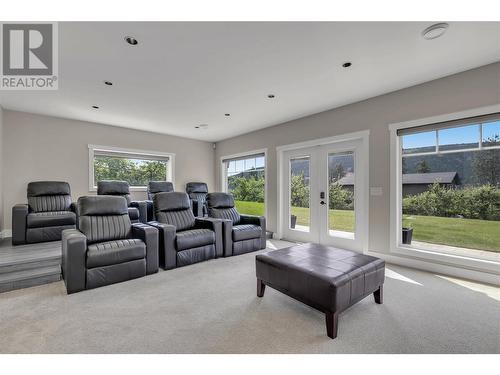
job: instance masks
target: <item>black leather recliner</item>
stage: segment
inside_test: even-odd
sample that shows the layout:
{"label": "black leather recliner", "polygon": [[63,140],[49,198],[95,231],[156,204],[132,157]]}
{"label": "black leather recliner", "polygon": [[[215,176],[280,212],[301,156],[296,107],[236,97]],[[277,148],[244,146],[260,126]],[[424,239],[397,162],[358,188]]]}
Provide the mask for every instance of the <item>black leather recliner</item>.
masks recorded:
{"label": "black leather recliner", "polygon": [[159,256],[160,267],[164,269],[171,269],[223,256],[222,233],[222,221],[209,218],[195,218],[191,209],[188,194],[181,192],[156,193],[153,198],[153,204],[157,221],[147,223],[158,229],[160,245]]}
{"label": "black leather recliner", "polygon": [[206,204],[206,196],[208,192],[208,187],[206,183],[200,182],[190,182],[186,184],[186,193],[188,194],[191,201],[191,205],[193,209],[193,212],[196,217],[202,217],[207,216],[208,211]]}
{"label": "black leather recliner", "polygon": [[138,223],[136,222],[147,223],[147,203],[144,201],[133,201],[131,200],[129,184],[125,181],[111,180],[104,180],[98,182],[97,189],[97,195],[106,195],[121,196],[125,198],[127,202],[129,208],[128,210],[132,223]]}
{"label": "black leather recliner", "polygon": [[75,228],[76,222],[76,216],[74,206],[71,201],[71,193],[69,184],[65,182],[49,181],[29,182],[27,189],[27,196],[28,204],[17,204],[12,209],[12,241],[13,245],[18,245],[28,243],[34,243],[48,241],[55,241],[61,239],[61,232],[65,229]]}
{"label": "black leather recliner", "polygon": [[127,202],[124,197],[114,196],[85,196],[78,199],[78,213],[79,229],[64,230],[62,234],[62,272],[68,294],[141,277],[158,271],[158,231],[151,226],[141,223],[132,224],[129,216]]}
{"label": "black leather recliner", "polygon": [[174,191],[174,187],[172,182],[162,181],[149,181],[147,190],[148,200],[146,201],[147,205],[147,213],[148,221],[151,221],[155,220],[153,205],[153,198],[156,193],[163,192],[170,192]]}
{"label": "black leather recliner", "polygon": [[214,218],[223,219],[223,228],[224,256],[228,256],[237,255],[266,248],[266,220],[264,216],[243,215],[238,213],[234,206],[234,200],[232,195],[224,193],[209,193],[207,196],[208,216]]}

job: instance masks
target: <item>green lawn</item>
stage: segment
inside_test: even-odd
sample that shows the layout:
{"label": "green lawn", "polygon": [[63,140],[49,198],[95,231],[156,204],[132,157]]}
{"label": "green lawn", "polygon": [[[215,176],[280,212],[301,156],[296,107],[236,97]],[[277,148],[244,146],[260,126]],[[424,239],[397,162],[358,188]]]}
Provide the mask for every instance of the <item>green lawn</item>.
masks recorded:
{"label": "green lawn", "polygon": [[[417,241],[460,247],[500,252],[500,221],[492,221],[469,219],[450,218],[429,216],[405,215],[403,221],[404,227],[408,226],[410,222],[414,229],[413,234],[413,239]],[[354,212],[345,210],[329,210],[329,217],[330,229],[352,232],[354,231]],[[264,215],[264,203],[252,202],[235,201],[238,212],[255,215]],[[300,207],[292,207],[292,214],[297,215],[297,225],[309,226],[309,209]]]}
{"label": "green lawn", "polygon": [[241,201],[235,201],[235,206],[239,213],[244,214],[261,216],[265,215],[264,203],[255,202]]}
{"label": "green lawn", "polygon": [[[343,231],[354,232],[354,218],[353,211],[341,210],[330,210],[330,216],[329,221],[331,230],[332,229]],[[239,213],[254,215],[264,215],[264,204],[256,202],[235,201],[235,205]],[[292,207],[292,214],[297,215],[297,225],[309,226],[309,209],[300,207]]]}
{"label": "green lawn", "polygon": [[[354,211],[344,210],[329,210],[329,229],[342,231],[349,232],[354,232]],[[297,225],[309,226],[309,216],[310,212],[308,208],[298,207],[291,207],[291,213],[297,216]]]}
{"label": "green lawn", "polygon": [[452,246],[500,252],[500,221],[492,221],[469,219],[452,218],[428,216],[404,215],[403,222],[403,226],[407,227],[410,223],[413,228],[413,239],[419,241],[437,244],[442,244]]}

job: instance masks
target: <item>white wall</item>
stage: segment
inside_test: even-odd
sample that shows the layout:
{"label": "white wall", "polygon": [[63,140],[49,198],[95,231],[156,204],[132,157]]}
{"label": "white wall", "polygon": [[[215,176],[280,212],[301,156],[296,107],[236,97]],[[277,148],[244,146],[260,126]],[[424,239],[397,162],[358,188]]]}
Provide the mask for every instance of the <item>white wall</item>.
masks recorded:
{"label": "white wall", "polygon": [[390,152],[388,124],[455,112],[500,103],[500,62],[447,77],[342,107],[292,121],[216,143],[216,181],[220,189],[220,157],[250,150],[268,148],[268,179],[267,184],[268,226],[270,230],[277,231],[277,174],[276,147],[283,145],[370,129],[370,155],[369,160],[370,186],[383,188],[383,196],[370,196],[369,207],[369,250],[384,253],[389,252],[389,238],[390,202],[389,198],[390,180],[389,152]]}
{"label": "white wall", "polygon": [[[14,204],[26,202],[26,187],[28,182],[39,180],[62,180],[70,183],[73,199],[83,195],[96,194],[89,192],[88,174],[88,144],[93,144],[143,150],[175,153],[175,189],[183,192],[187,181],[206,181],[210,189],[214,189],[214,154],[212,143],[165,135],[61,118],[4,110],[3,133],[3,175],[4,209],[3,216],[5,229],[11,229],[11,208]],[[135,192],[131,194],[137,199],[145,199],[146,192]]]}

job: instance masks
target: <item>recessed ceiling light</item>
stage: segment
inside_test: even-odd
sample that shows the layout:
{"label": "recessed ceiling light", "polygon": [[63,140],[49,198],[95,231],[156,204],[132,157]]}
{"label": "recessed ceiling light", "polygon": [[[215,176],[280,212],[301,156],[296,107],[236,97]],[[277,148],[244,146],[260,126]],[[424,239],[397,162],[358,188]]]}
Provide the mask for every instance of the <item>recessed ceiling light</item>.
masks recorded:
{"label": "recessed ceiling light", "polygon": [[138,44],[137,38],[136,40],[134,37],[128,36],[126,38],[125,36],[125,41],[129,44],[134,46]]}
{"label": "recessed ceiling light", "polygon": [[435,39],[443,35],[446,31],[450,24],[446,23],[437,23],[426,28],[422,33],[423,38],[429,40]]}
{"label": "recessed ceiling light", "polygon": [[225,116],[228,117],[230,116],[230,113],[225,113]]}
{"label": "recessed ceiling light", "polygon": [[104,81],[104,84],[110,86],[112,86],[114,84],[110,81]]}
{"label": "recessed ceiling light", "polygon": [[208,124],[201,124],[194,127],[197,129],[206,129],[208,128]]}
{"label": "recessed ceiling light", "polygon": [[97,109],[99,109],[99,106],[93,105],[92,108]]}
{"label": "recessed ceiling light", "polygon": [[351,67],[352,63],[350,62],[346,62],[342,64],[342,67],[346,68]]}
{"label": "recessed ceiling light", "polygon": [[274,94],[273,94],[268,94],[267,97],[271,99],[276,97],[275,96]]}

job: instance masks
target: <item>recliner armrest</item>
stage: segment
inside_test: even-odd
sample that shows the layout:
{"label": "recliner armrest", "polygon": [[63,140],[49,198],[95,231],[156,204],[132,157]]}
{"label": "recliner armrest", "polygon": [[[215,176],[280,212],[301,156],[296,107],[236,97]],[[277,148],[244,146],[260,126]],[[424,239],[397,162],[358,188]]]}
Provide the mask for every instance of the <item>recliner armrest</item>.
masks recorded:
{"label": "recliner armrest", "polygon": [[62,273],[68,295],[85,289],[86,285],[86,264],[87,238],[83,233],[76,229],[68,229],[62,231]]}
{"label": "recliner armrest", "polygon": [[264,223],[265,223],[265,217],[261,216],[252,215],[240,214],[240,223],[238,224],[251,224],[260,226],[262,222],[262,218]]}
{"label": "recliner armrest", "polygon": [[176,267],[177,253],[175,244],[176,234],[176,227],[172,225],[162,223],[155,221],[151,221],[147,223],[147,224],[158,229],[159,239],[159,265],[164,269],[172,269]]}
{"label": "recliner armrest", "polygon": [[223,223],[222,219],[210,218],[195,218],[195,228],[209,229],[215,232],[215,237],[216,241],[215,243],[216,253],[216,257],[222,257],[224,254],[223,231]]}
{"label": "recliner armrest", "polygon": [[146,245],[146,274],[152,274],[158,272],[159,262],[159,255],[158,251],[159,247],[159,240],[158,229],[155,227],[141,223],[132,224],[132,237],[141,239]]}
{"label": "recliner armrest", "polygon": [[27,216],[29,212],[29,208],[27,204],[17,204],[12,207],[12,244],[15,245],[26,244],[26,234]]}
{"label": "recliner armrest", "polygon": [[226,219],[220,219],[222,222],[222,227],[223,251],[224,257],[231,256],[233,255],[233,243],[232,236],[233,224],[232,220]]}
{"label": "recliner armrest", "polygon": [[139,221],[142,223],[147,223],[148,220],[147,215],[147,205],[146,201],[131,201],[129,206],[137,208],[139,211]]}
{"label": "recliner armrest", "polygon": [[260,226],[262,229],[261,238],[261,244],[260,249],[265,249],[266,247],[266,219],[264,216],[244,215],[240,215],[240,223],[243,224],[251,224]]}

